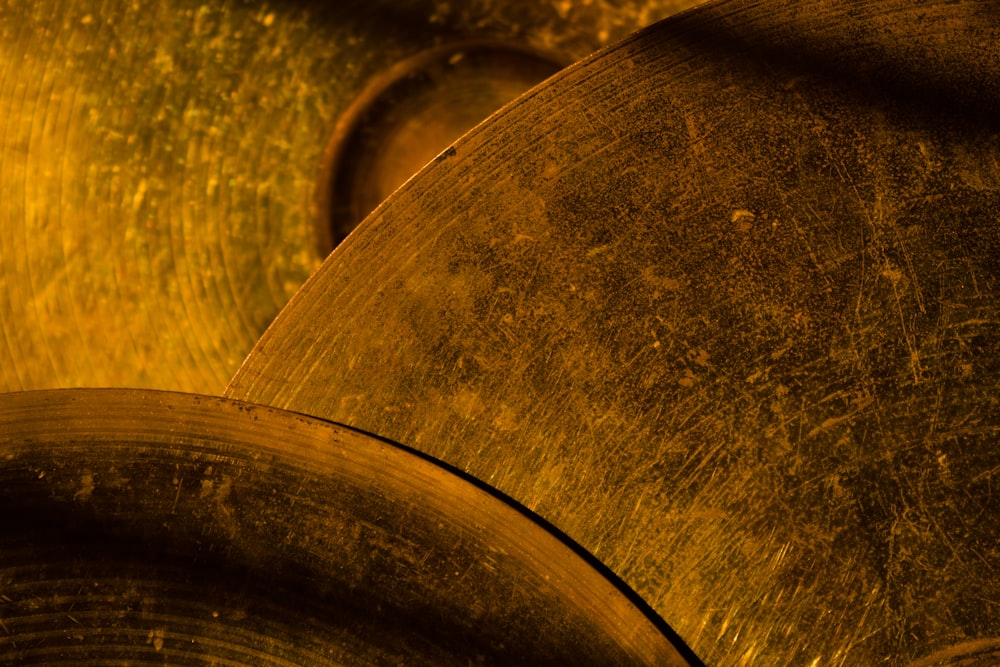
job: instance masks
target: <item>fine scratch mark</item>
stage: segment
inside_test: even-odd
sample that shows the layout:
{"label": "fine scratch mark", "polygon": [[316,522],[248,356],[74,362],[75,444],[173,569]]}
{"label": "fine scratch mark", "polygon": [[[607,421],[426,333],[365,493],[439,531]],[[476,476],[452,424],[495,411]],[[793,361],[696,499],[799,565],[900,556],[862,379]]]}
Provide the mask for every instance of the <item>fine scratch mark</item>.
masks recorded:
{"label": "fine scratch mark", "polygon": [[831,417],[826,419],[817,427],[811,430],[807,437],[812,437],[822,431],[827,430],[852,419],[874,403],[874,399],[870,396],[862,396],[857,402],[854,409],[843,415],[836,417]]}
{"label": "fine scratch mark", "polygon": [[171,514],[175,513],[177,504],[178,503],[181,490],[183,483],[183,477],[177,481],[177,488],[171,509]]}
{"label": "fine scratch mark", "polygon": [[304,483],[300,482],[296,491],[292,494],[289,506],[290,508],[294,506],[300,495],[303,489],[303,484]]}
{"label": "fine scratch mark", "polygon": [[894,281],[892,287],[894,296],[896,300],[896,309],[899,316],[902,331],[909,353],[910,368],[912,373],[915,385],[921,382],[920,376],[922,372],[922,367],[920,361],[920,353],[916,346],[915,338],[907,328],[904,311],[897,287]]}

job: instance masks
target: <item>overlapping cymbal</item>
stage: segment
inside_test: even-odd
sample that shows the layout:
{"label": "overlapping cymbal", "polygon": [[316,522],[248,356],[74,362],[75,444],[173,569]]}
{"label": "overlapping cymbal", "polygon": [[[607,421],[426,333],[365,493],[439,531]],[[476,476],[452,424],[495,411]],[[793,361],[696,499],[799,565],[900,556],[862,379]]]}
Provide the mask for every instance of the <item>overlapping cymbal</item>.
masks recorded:
{"label": "overlapping cymbal", "polygon": [[315,226],[324,216],[316,209],[329,187],[322,177],[337,123],[384,72],[427,51],[479,39],[552,56],[552,67],[572,61],[682,6],[673,0],[582,3],[472,0],[455,4],[434,1],[258,2],[44,0],[3,4],[0,21],[0,391],[80,385],[119,385],[219,393],[268,322],[318,264],[326,249]]}
{"label": "overlapping cymbal", "polygon": [[204,396],[129,390],[60,390],[0,395],[0,579],[2,583],[0,653],[4,664],[371,665],[565,664],[590,665],[688,665],[686,648],[673,646],[663,623],[527,513],[426,458],[361,433],[291,413]]}
{"label": "overlapping cymbal", "polygon": [[395,194],[329,257],[264,335],[230,386],[227,395],[332,419],[387,436],[436,456],[495,486],[550,520],[620,574],[712,665],[987,664],[1000,652],[1000,496],[996,492],[1000,331],[997,308],[1000,285],[1000,15],[994,2],[716,2],[656,26],[559,75],[475,130]]}

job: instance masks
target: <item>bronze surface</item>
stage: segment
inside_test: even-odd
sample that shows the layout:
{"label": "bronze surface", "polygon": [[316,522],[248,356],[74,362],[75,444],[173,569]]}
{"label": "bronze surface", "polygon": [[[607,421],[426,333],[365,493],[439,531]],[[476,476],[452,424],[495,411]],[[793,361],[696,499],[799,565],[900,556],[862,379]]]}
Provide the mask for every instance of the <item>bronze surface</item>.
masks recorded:
{"label": "bronze surface", "polygon": [[545,54],[523,49],[512,49],[508,44],[480,42],[454,44],[428,50],[400,63],[373,81],[344,114],[334,130],[329,153],[328,196],[320,199],[320,252],[325,255],[396,189],[463,134],[494,112],[569,63],[560,64]]}
{"label": "bronze surface", "polygon": [[4,664],[371,665],[688,665],[663,633],[666,628],[566,544],[514,506],[422,456],[352,430],[291,413],[204,396],[130,390],[61,390],[0,395],[0,658]]}
{"label": "bronze surface", "polygon": [[278,317],[233,380],[227,395],[321,416],[382,434],[434,455],[497,487],[545,517],[605,562],[650,603],[710,665],[826,665],[987,664],[1000,646],[1000,495],[996,491],[1000,328],[997,308],[1000,242],[1000,11],[994,2],[811,2],[721,2],[670,19],[558,75],[472,132],[400,190],[335,251]]}
{"label": "bronze surface", "polygon": [[320,261],[316,233],[325,149],[337,121],[374,77],[415,54],[450,43],[481,39],[552,53],[569,63],[687,4],[676,0],[617,0],[582,3],[524,0],[291,2],[171,0],[1,0],[0,5],[0,391],[86,385],[147,387],[218,393],[266,326]]}

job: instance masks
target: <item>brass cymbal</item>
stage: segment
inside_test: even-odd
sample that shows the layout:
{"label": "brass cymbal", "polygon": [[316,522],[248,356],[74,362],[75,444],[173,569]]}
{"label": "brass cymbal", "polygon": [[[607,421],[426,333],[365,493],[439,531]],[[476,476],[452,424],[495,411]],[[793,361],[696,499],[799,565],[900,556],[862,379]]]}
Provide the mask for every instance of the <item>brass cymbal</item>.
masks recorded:
{"label": "brass cymbal", "polygon": [[[324,254],[318,201],[326,201],[329,142],[341,119],[385,72],[427,51],[478,40],[551,55],[559,63],[572,61],[686,4],[680,0],[618,0],[574,6],[561,1],[483,0],[444,3],[433,0],[354,0],[338,2],[155,0],[148,2],[80,0],[42,0],[3,4],[0,21],[0,391],[79,385],[118,385],[219,393],[267,324],[320,261]],[[483,103],[503,102],[496,92]]]}
{"label": "brass cymbal", "polygon": [[892,0],[880,2],[747,2],[717,2],[669,19],[556,76],[470,133],[391,197],[329,256],[261,339],[229,387],[226,395],[336,420],[413,446],[485,480],[542,515],[600,558],[651,604],[710,665],[964,664],[1000,656],[1000,495],[994,490],[999,451],[1000,312],[1000,14],[995,3]]}
{"label": "brass cymbal", "polygon": [[207,664],[302,665],[384,664],[437,665],[498,664],[691,665],[669,639],[662,622],[526,512],[425,457],[353,430],[290,413],[206,396],[131,390],[57,390],[0,395],[0,581],[3,585],[0,651],[4,664]]}

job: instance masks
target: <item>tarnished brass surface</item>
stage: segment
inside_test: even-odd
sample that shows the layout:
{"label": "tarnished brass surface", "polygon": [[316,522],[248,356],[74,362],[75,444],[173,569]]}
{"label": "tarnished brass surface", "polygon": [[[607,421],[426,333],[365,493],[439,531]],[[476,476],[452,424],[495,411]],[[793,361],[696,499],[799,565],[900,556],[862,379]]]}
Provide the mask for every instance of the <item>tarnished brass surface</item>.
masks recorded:
{"label": "tarnished brass surface", "polygon": [[1,0],[0,13],[0,391],[77,385],[118,385],[219,393],[267,324],[320,261],[316,233],[324,154],[336,121],[375,76],[419,52],[455,41],[487,39],[553,53],[570,62],[689,3],[682,0],[614,0],[583,3],[524,0],[385,0],[245,2],[230,0]]}
{"label": "tarnished brass surface", "polygon": [[1000,372],[1000,135],[1000,5],[993,2],[723,2],[670,19],[553,79],[475,130],[399,191],[328,259],[268,330],[231,384],[228,395],[330,418],[394,438],[470,472],[526,504],[592,551],[653,605],[707,663],[722,665],[929,665],[995,661],[1000,640],[1000,495],[997,491]]}
{"label": "tarnished brass surface", "polygon": [[419,455],[355,431],[291,413],[204,396],[123,390],[59,390],[0,395],[0,661],[6,664],[333,665],[688,665],[664,633],[669,630],[566,544],[523,512],[485,489]]}
{"label": "tarnished brass surface", "polygon": [[374,80],[337,123],[330,144],[326,181],[329,185],[326,197],[320,200],[319,248],[327,253],[403,183],[470,129],[494,112],[569,63],[559,63],[549,55],[525,49],[514,50],[508,44],[479,42],[461,43],[428,50],[401,62]]}

